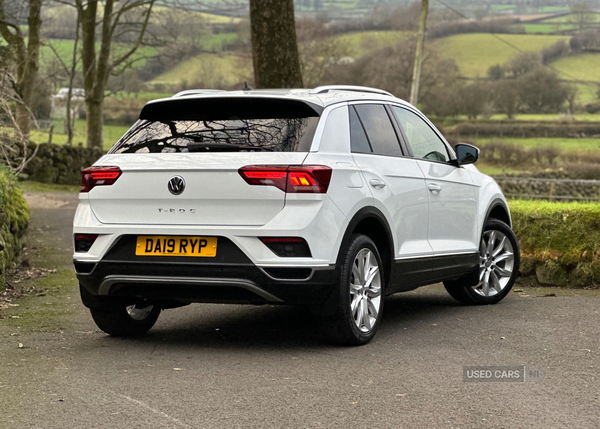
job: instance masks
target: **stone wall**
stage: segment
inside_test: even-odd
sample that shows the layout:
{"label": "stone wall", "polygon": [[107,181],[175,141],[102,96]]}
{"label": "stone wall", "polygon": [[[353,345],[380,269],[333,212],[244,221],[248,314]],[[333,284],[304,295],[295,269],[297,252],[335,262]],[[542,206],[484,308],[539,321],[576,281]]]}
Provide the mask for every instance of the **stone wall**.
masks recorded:
{"label": "stone wall", "polygon": [[[90,166],[105,153],[99,149],[89,149],[81,147],[74,147],[62,146],[51,144],[40,144],[36,155],[27,165],[21,174],[20,178],[45,183],[49,183],[78,185],[80,182],[80,171],[85,168]],[[35,150],[36,146],[34,143],[30,143],[27,149],[29,155]]]}

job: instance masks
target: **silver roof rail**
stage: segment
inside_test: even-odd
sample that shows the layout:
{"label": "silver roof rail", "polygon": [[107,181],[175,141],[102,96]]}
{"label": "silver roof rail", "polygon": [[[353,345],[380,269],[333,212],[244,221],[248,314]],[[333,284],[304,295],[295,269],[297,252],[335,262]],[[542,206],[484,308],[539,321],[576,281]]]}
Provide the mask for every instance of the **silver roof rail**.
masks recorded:
{"label": "silver roof rail", "polygon": [[172,96],[173,97],[180,97],[192,95],[199,95],[216,93],[223,92],[228,92],[224,90],[212,89],[193,89],[191,90],[186,90],[179,92]]}
{"label": "silver roof rail", "polygon": [[329,92],[331,90],[351,91],[372,93],[394,97],[391,93],[380,89],[368,87],[359,86],[343,85],[327,85],[325,86],[320,86],[310,91],[310,94],[320,94]]}

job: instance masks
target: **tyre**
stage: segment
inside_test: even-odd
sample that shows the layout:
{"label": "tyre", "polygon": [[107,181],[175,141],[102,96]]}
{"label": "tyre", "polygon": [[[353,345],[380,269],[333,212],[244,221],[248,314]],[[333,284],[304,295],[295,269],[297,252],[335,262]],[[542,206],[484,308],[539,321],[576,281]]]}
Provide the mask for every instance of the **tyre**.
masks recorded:
{"label": "tyre", "polygon": [[91,314],[97,326],[103,331],[113,336],[141,336],[151,329],[155,323],[160,313],[161,308],[151,304],[144,302],[128,305],[123,303],[115,302],[116,303],[107,304],[100,308],[90,308]]}
{"label": "tyre", "polygon": [[331,324],[333,338],[336,343],[347,345],[362,345],[367,343],[374,337],[382,317],[384,301],[383,297],[384,275],[382,261],[376,246],[370,238],[364,235],[353,235],[349,245],[342,255],[342,260],[338,294],[334,300],[333,317]]}
{"label": "tyre", "polygon": [[446,289],[450,295],[462,303],[475,305],[494,304],[503,299],[510,291],[518,275],[520,263],[519,247],[516,236],[509,226],[503,222],[495,219],[487,220],[481,239],[479,253],[480,264],[475,276],[471,275],[454,281],[449,281],[444,283]]}

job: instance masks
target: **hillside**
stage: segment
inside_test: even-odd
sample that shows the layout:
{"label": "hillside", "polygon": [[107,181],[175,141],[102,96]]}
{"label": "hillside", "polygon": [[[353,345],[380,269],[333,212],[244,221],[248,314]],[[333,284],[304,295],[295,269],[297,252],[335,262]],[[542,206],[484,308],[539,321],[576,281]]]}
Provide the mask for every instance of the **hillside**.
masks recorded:
{"label": "hillside", "polygon": [[228,55],[204,53],[176,64],[174,67],[158,76],[148,83],[153,90],[162,90],[161,87],[167,85],[178,85],[182,89],[194,87],[201,88],[225,88],[243,81],[251,79],[253,74],[251,61],[251,57],[245,58],[234,55]]}
{"label": "hillside", "polygon": [[429,45],[448,58],[454,59],[462,75],[466,77],[485,77],[489,68],[494,65],[505,63],[518,54],[518,50],[498,39],[504,40],[522,51],[539,51],[561,40],[565,40],[568,44],[569,36],[514,34],[491,35],[487,34],[466,34],[456,35],[434,41]]}

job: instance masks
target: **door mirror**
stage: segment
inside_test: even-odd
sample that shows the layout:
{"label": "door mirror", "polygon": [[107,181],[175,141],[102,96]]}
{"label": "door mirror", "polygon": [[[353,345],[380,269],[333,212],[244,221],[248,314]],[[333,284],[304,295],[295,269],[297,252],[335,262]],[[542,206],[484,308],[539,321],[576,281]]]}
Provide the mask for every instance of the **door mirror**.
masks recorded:
{"label": "door mirror", "polygon": [[458,162],[462,165],[475,163],[478,159],[480,150],[476,147],[470,144],[460,143],[455,146],[456,153]]}

